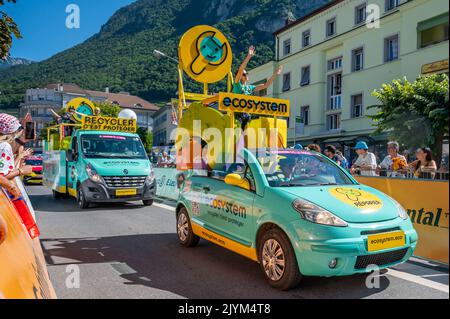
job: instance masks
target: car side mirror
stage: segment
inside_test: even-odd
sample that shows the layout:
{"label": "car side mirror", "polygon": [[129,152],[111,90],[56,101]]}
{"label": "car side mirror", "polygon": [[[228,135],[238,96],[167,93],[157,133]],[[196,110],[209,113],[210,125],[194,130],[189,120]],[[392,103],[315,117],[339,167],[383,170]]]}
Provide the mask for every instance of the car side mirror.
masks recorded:
{"label": "car side mirror", "polygon": [[243,178],[238,174],[228,174],[225,178],[225,180],[224,180],[226,184],[236,186],[244,189],[249,190],[251,189],[250,184],[247,180]]}

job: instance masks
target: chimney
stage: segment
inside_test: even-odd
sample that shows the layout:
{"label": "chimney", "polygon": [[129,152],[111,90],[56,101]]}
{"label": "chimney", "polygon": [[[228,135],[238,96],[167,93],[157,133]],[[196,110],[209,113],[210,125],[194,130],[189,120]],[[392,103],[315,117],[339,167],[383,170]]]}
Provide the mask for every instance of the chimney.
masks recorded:
{"label": "chimney", "polygon": [[109,87],[106,87],[105,89],[105,93],[110,93],[110,91]]}

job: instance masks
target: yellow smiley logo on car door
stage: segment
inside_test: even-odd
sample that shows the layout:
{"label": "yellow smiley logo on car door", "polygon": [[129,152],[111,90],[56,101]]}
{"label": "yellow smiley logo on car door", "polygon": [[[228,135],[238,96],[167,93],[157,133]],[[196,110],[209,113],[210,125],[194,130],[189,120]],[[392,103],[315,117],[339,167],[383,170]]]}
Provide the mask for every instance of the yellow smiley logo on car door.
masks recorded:
{"label": "yellow smiley logo on car door", "polygon": [[364,210],[369,210],[371,211],[380,209],[383,205],[383,202],[375,195],[360,189],[341,187],[337,188],[333,188],[329,191],[332,196],[345,203],[354,207]]}

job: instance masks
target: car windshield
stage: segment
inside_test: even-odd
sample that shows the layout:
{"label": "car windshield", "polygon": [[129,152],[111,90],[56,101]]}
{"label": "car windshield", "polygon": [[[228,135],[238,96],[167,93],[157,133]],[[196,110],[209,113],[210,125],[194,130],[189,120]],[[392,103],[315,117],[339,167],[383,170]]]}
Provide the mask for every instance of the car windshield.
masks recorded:
{"label": "car windshield", "polygon": [[139,137],[102,134],[87,134],[82,136],[81,141],[82,154],[88,158],[106,158],[129,159],[148,159],[145,150]]}
{"label": "car windshield", "polygon": [[330,161],[318,153],[300,150],[288,149],[283,150],[263,151],[254,152],[264,172],[268,182],[271,187],[294,187],[311,186],[334,185],[341,185],[354,184],[352,180],[340,169],[338,165]]}

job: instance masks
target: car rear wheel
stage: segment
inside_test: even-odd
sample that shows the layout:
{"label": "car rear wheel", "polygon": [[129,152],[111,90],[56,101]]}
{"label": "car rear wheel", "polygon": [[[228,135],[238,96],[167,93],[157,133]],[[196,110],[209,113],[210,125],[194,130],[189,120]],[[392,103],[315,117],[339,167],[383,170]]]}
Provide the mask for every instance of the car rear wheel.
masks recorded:
{"label": "car rear wheel", "polygon": [[78,187],[77,192],[77,202],[80,209],[85,209],[89,208],[90,204],[86,200],[84,193],[82,189],[82,187]]}
{"label": "car rear wheel", "polygon": [[195,247],[198,243],[200,238],[194,234],[191,225],[188,214],[186,208],[182,207],[184,208],[181,208],[177,216],[177,233],[181,244],[186,247]]}
{"label": "car rear wheel", "polygon": [[274,228],[269,230],[263,234],[260,242],[258,255],[261,268],[269,284],[275,288],[282,290],[288,290],[294,288],[299,285],[302,277],[299,269],[294,251],[288,237],[279,229]]}

